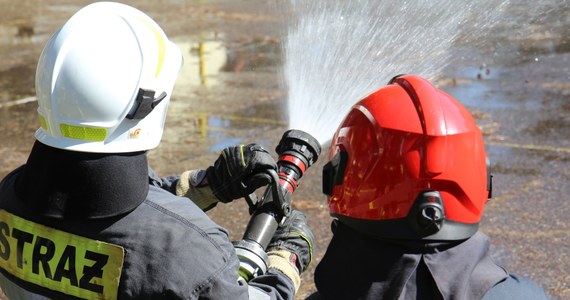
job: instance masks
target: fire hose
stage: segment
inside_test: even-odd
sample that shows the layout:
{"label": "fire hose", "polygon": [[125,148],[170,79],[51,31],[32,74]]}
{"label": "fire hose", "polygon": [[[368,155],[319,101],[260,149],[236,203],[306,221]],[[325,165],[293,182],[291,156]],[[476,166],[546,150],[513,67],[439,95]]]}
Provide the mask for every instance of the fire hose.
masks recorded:
{"label": "fire hose", "polygon": [[261,200],[257,201],[255,194],[245,197],[250,207],[251,216],[242,239],[233,243],[240,262],[239,274],[244,278],[249,279],[265,273],[267,269],[267,259],[266,248],[281,222],[288,216],[291,210],[292,194],[299,185],[299,181],[309,167],[315,163],[321,151],[320,143],[308,133],[300,130],[288,130],[283,135],[275,150],[279,156],[277,163],[277,171],[271,170],[267,172],[273,180],[264,192]]}

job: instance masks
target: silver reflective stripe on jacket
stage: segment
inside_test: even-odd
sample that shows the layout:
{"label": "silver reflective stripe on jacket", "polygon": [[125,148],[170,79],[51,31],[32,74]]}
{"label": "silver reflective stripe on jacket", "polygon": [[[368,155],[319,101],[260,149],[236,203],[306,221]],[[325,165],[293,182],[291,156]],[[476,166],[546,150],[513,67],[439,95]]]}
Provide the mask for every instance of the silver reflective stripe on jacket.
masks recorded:
{"label": "silver reflective stripe on jacket", "polygon": [[249,300],[264,300],[272,298],[269,295],[257,288],[252,286],[248,286],[248,288]]}

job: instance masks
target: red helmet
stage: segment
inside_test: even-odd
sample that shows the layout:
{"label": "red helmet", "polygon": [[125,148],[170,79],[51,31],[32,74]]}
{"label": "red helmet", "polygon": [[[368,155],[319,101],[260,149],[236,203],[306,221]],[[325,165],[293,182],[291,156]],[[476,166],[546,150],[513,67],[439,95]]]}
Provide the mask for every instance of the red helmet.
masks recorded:
{"label": "red helmet", "polygon": [[396,76],[389,84],[366,97],[354,105],[335,133],[330,146],[329,161],[323,169],[323,191],[327,196],[331,215],[347,225],[368,235],[384,238],[438,240],[459,240],[468,238],[476,232],[485,204],[490,196],[491,178],[487,170],[487,160],[482,135],[469,112],[457,100],[435,87],[425,79],[416,75]]}

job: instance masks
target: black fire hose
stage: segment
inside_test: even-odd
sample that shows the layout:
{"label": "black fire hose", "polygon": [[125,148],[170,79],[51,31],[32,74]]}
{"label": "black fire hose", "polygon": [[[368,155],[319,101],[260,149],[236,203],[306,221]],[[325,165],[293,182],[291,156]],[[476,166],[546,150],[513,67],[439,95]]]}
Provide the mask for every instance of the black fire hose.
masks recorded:
{"label": "black fire hose", "polygon": [[242,239],[233,243],[236,253],[240,260],[240,267],[239,272],[242,277],[248,280],[264,273],[267,269],[267,256],[265,251],[270,241],[283,219],[288,216],[291,210],[291,196],[297,187],[300,179],[308,168],[317,160],[321,150],[320,143],[313,137],[304,131],[296,130],[287,130],[275,150],[279,156],[277,163],[278,171],[271,170],[267,173],[273,178],[271,184],[266,189],[261,200],[257,203],[247,198],[252,214]]}

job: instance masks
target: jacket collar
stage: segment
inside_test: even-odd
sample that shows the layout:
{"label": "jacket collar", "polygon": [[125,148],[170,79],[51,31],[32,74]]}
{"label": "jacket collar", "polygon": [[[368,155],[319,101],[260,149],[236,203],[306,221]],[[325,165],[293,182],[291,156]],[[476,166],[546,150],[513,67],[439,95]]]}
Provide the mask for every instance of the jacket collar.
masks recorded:
{"label": "jacket collar", "polygon": [[36,141],[33,147],[27,162],[21,169],[16,181],[16,195],[34,213],[40,216],[55,218],[78,218],[95,219],[115,216],[131,211],[146,199],[148,191],[148,166],[146,152],[111,154],[76,152],[53,148]]}

